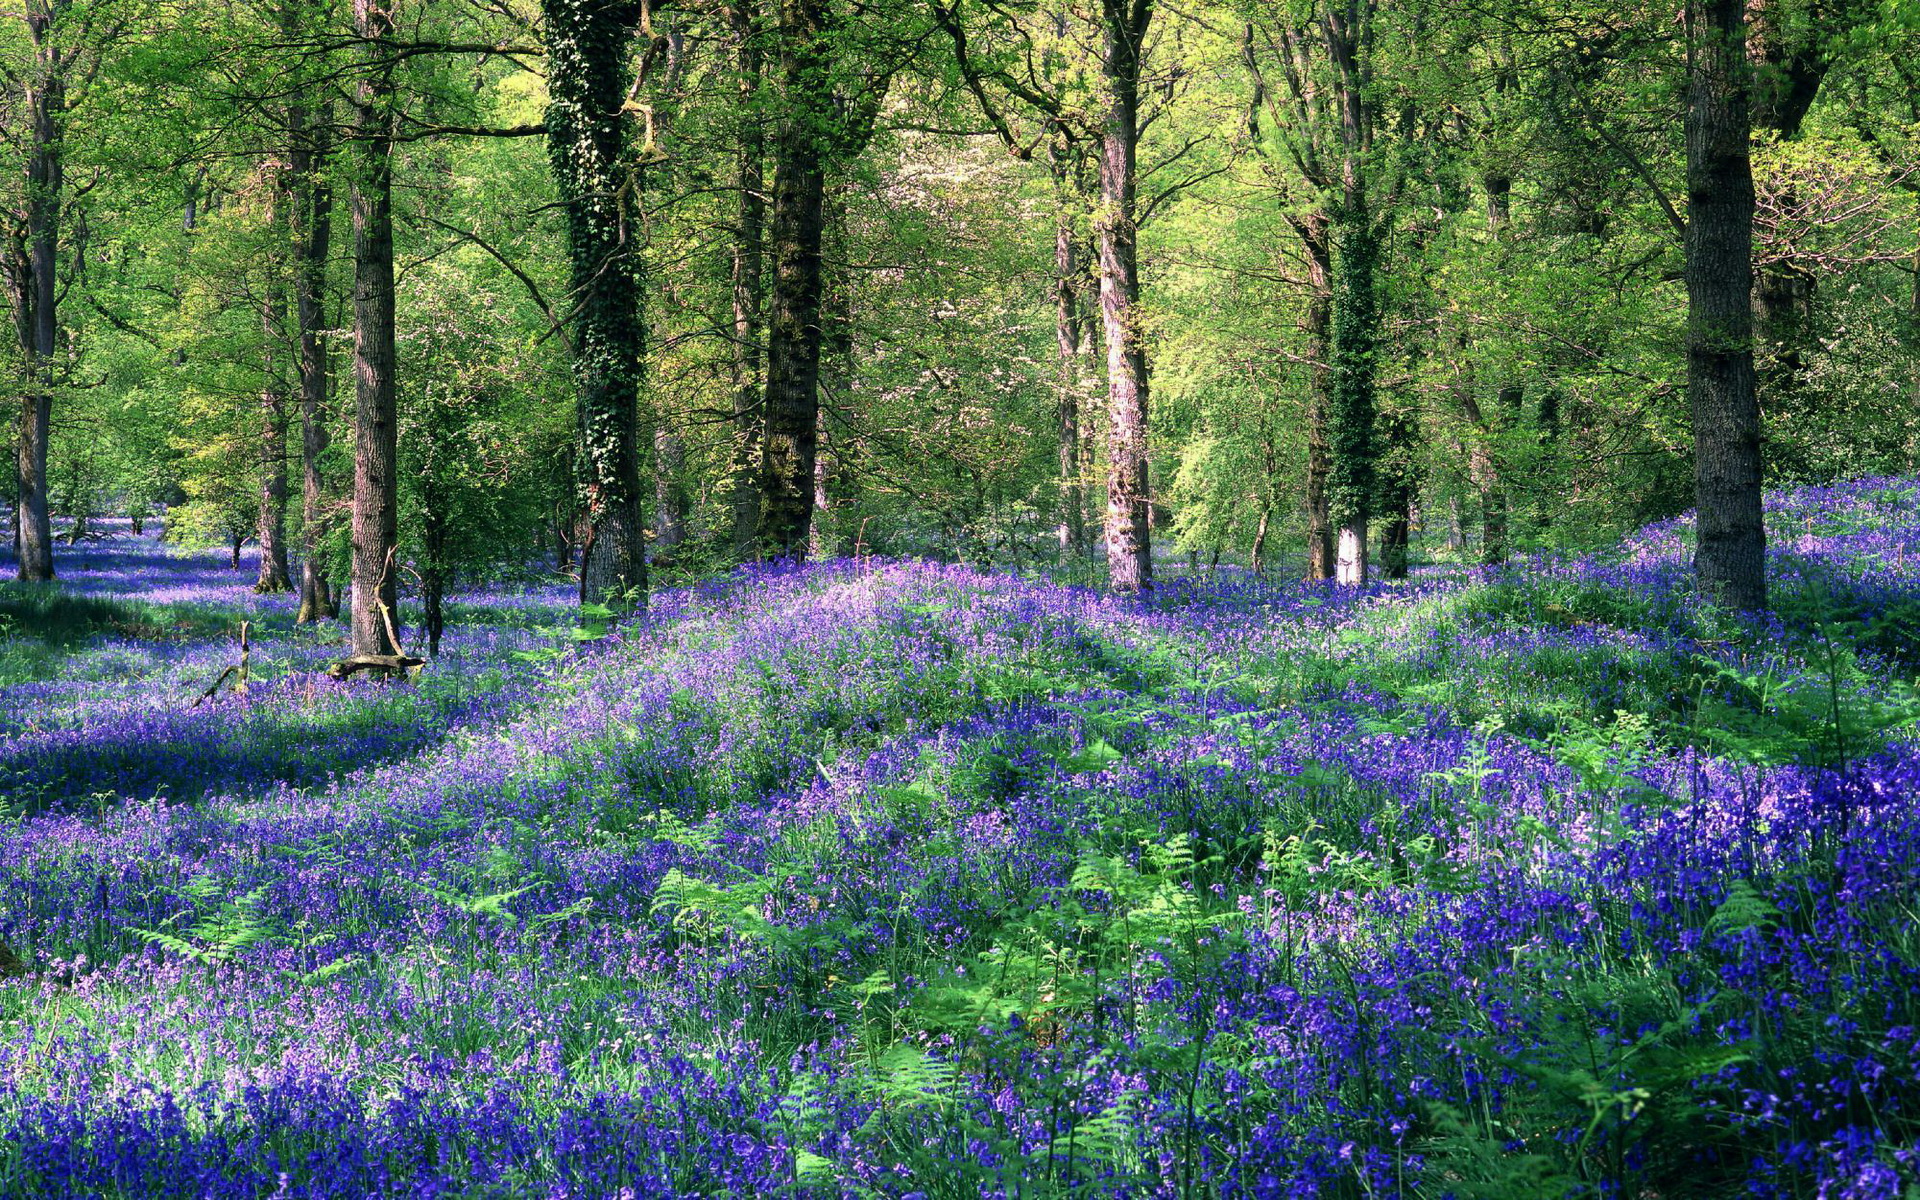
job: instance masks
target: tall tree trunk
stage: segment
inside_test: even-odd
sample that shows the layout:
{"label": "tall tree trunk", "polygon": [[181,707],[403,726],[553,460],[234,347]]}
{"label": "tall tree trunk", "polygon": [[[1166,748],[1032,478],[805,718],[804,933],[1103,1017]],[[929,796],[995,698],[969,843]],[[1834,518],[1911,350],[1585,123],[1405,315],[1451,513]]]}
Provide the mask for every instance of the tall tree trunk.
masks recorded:
{"label": "tall tree trunk", "polygon": [[321,462],[331,440],[328,428],[329,380],[327,353],[320,334],[325,327],[326,272],[331,240],[333,194],[325,172],[331,148],[327,120],[313,121],[305,105],[297,102],[289,108],[290,159],[289,166],[294,203],[293,258],[292,274],[302,446],[302,560],[297,624],[311,622],[335,615],[338,610],[324,566],[325,489]]}
{"label": "tall tree trunk", "polygon": [[1685,273],[1689,299],[1688,382],[1694,426],[1698,544],[1694,566],[1703,591],[1738,609],[1761,609],[1766,602],[1760,427],[1753,356],[1752,233],[1755,196],[1750,163],[1749,66],[1746,56],[1744,0],[1690,0],[1686,12],[1689,36],[1688,101],[1685,121],[1688,189]]}
{"label": "tall tree trunk", "polygon": [[[273,593],[290,590],[285,530],[288,489],[287,442],[288,429],[287,390],[280,357],[284,295],[278,278],[283,262],[277,254],[267,259],[266,270],[271,273],[261,311],[263,380],[261,394],[261,487],[256,529],[261,555],[254,592]],[[279,237],[283,207],[275,203],[274,237]]]}
{"label": "tall tree trunk", "polygon": [[1100,265],[1100,300],[1108,369],[1108,463],[1105,538],[1110,584],[1116,591],[1137,592],[1152,588],[1147,432],[1149,401],[1148,363],[1139,309],[1140,285],[1137,258],[1136,197],[1141,57],[1152,10],[1152,0],[1102,0],[1101,74],[1106,96],[1100,164],[1101,203],[1096,223]]}
{"label": "tall tree trunk", "polygon": [[1057,531],[1062,555],[1080,554],[1086,539],[1085,504],[1080,468],[1080,425],[1079,396],[1083,327],[1081,288],[1088,275],[1080,257],[1075,211],[1081,199],[1073,185],[1067,147],[1056,140],[1051,160],[1055,189],[1055,271],[1054,290],[1058,383],[1056,410],[1056,433],[1062,518]]}
{"label": "tall tree trunk", "polygon": [[1375,277],[1379,252],[1367,184],[1371,129],[1362,56],[1367,53],[1368,31],[1356,24],[1367,19],[1352,6],[1331,5],[1321,13],[1329,61],[1335,73],[1343,154],[1340,200],[1334,218],[1335,285],[1333,290],[1332,385],[1328,415],[1330,462],[1328,485],[1331,517],[1338,534],[1336,577],[1342,585],[1365,586],[1369,576],[1368,532],[1374,488],[1375,449],[1374,438],[1376,359],[1381,320]]}
{"label": "tall tree trunk", "polygon": [[70,63],[53,39],[54,25],[64,0],[30,0],[24,22],[34,51],[24,94],[30,122],[25,157],[22,228],[5,259],[23,369],[17,444],[18,578],[34,582],[54,579],[47,465],[51,429],[53,365],[58,339],[58,288],[57,265],[64,200],[64,124],[66,109],[66,73]]}
{"label": "tall tree trunk", "polygon": [[1336,551],[1328,488],[1330,457],[1328,420],[1333,388],[1332,296],[1333,270],[1330,215],[1317,210],[1303,219],[1297,227],[1307,258],[1309,294],[1303,317],[1309,363],[1309,386],[1306,415],[1307,431],[1307,473],[1305,495],[1307,514],[1307,579],[1314,581],[1334,578]]}
{"label": "tall tree trunk", "polygon": [[424,476],[420,490],[419,523],[420,539],[419,586],[423,625],[427,636],[429,656],[438,656],[445,625],[445,598],[451,575],[450,555],[451,519],[448,488],[440,482],[446,458],[452,453],[453,422],[446,407],[434,408],[430,395],[423,406],[428,410],[416,437],[426,443],[422,466]]}
{"label": "tall tree trunk", "polygon": [[817,560],[833,557],[833,547],[830,541],[827,518],[832,504],[829,488],[830,466],[830,432],[828,426],[829,404],[824,403],[819,407],[816,434],[816,451],[813,474],[813,515],[811,519],[809,535],[809,554]]}
{"label": "tall tree trunk", "polygon": [[733,406],[731,501],[734,550],[743,560],[753,554],[759,534],[762,474],[764,470],[761,324],[762,308],[762,266],[765,213],[763,161],[765,152],[760,95],[762,61],[756,12],[758,0],[735,0],[728,8],[729,28],[735,40],[740,105],[737,162],[739,195],[731,265],[733,340],[730,365]]}
{"label": "tall tree trunk", "polygon": [[355,138],[358,143],[352,190],[355,274],[353,304],[356,391],[352,539],[351,643],[354,654],[396,654],[400,651],[388,629],[398,630],[397,493],[397,407],[395,337],[395,286],[391,197],[393,140],[392,13],[380,0],[354,0],[355,33],[363,41],[366,71],[355,93]]}
{"label": "tall tree trunk", "polygon": [[640,231],[630,219],[633,195],[643,185],[629,152],[624,107],[633,78],[630,53],[636,9],[618,0],[546,0],[550,102],[547,115],[550,160],[566,213],[573,302],[576,308],[573,366],[578,396],[579,474],[587,524],[580,579],[582,603],[644,602],[646,574],[638,443],[638,401],[645,333],[638,248]]}
{"label": "tall tree trunk", "polygon": [[1369,581],[1368,533],[1374,486],[1375,359],[1379,321],[1375,270],[1378,252],[1362,194],[1356,207],[1343,212],[1336,244],[1336,285],[1333,310],[1333,375],[1329,422],[1329,508],[1338,535],[1337,582],[1362,587]]}
{"label": "tall tree trunk", "polygon": [[781,68],[785,114],[778,140],[771,220],[771,244],[774,274],[770,302],[766,392],[764,406],[765,464],[760,542],[775,557],[803,558],[809,545],[821,351],[822,260],[824,184],[823,143],[829,139],[832,116],[825,0],[781,0]]}

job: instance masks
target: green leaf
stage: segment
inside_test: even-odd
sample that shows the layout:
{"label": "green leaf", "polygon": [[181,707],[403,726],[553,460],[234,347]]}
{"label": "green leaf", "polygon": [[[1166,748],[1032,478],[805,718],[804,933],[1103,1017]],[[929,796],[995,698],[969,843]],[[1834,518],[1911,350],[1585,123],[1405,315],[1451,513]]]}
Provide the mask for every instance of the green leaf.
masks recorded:
{"label": "green leaf", "polygon": [[1061,768],[1068,774],[1079,774],[1103,771],[1126,756],[1101,738],[1094,738],[1088,742],[1084,750],[1060,761]]}

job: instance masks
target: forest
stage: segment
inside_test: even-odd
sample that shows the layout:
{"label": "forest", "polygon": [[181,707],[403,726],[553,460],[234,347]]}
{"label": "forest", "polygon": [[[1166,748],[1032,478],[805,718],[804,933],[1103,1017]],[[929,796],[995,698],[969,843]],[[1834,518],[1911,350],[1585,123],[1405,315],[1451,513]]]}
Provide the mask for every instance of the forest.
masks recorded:
{"label": "forest", "polygon": [[26,0],[0,17],[0,356],[15,449],[0,581],[0,1197],[1217,1197],[1920,1198],[1920,2],[1893,0]]}

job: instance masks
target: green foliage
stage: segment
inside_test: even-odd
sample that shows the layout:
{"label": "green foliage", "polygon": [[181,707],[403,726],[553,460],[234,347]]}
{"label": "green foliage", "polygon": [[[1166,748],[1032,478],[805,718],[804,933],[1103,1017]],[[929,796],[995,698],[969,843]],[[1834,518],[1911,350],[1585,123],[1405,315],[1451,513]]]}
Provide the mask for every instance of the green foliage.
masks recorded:
{"label": "green foliage", "polygon": [[[267,939],[273,931],[272,922],[259,911],[268,889],[260,887],[232,899],[224,901],[205,913],[181,934],[164,929],[133,928],[132,932],[139,937],[196,963],[218,966],[229,961],[250,947]],[[197,902],[210,898],[210,889],[218,886],[210,879],[202,879],[199,887],[189,886],[186,893]],[[184,910],[172,920],[177,921],[189,915],[192,910]]]}

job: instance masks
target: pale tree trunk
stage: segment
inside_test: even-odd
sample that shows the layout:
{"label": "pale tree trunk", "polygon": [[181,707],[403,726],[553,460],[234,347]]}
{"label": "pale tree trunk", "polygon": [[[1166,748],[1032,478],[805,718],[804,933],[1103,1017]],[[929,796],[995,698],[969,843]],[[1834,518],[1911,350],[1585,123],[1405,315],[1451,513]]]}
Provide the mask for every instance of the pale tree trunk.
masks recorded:
{"label": "pale tree trunk", "polygon": [[765,211],[763,160],[765,149],[760,108],[761,56],[755,0],[737,0],[728,7],[729,26],[736,43],[739,113],[737,171],[739,195],[731,263],[733,341],[730,364],[733,405],[731,504],[735,553],[744,559],[752,556],[757,543],[761,504],[760,491],[763,471],[762,290],[762,266]]}
{"label": "pale tree trunk", "polygon": [[1085,502],[1080,469],[1080,414],[1079,397],[1084,325],[1081,290],[1089,275],[1080,259],[1075,211],[1082,199],[1073,186],[1067,149],[1056,142],[1052,152],[1056,210],[1055,247],[1055,328],[1058,357],[1058,393],[1056,409],[1056,434],[1061,493],[1062,519],[1057,530],[1060,549],[1064,555],[1079,555],[1086,542]]}
{"label": "pale tree trunk", "polygon": [[[1274,491],[1279,475],[1278,449],[1270,432],[1261,441],[1262,485],[1258,500],[1260,508],[1250,554],[1251,569],[1257,576],[1266,574],[1266,554],[1274,505]],[[1213,557],[1216,563],[1219,555],[1219,545],[1216,541]]]}
{"label": "pale tree trunk", "polygon": [[355,34],[363,40],[367,70],[355,93],[356,162],[353,173],[352,210],[354,233],[354,354],[356,383],[352,549],[351,645],[354,654],[389,655],[401,652],[389,630],[398,630],[397,493],[397,408],[395,338],[395,286],[391,200],[393,93],[391,55],[392,13],[377,0],[354,0]]}
{"label": "pale tree trunk", "polygon": [[813,514],[810,525],[809,554],[816,559],[832,557],[833,551],[826,519],[832,504],[829,488],[830,464],[830,431],[828,427],[829,404],[822,404],[817,413],[816,450],[813,473]]}
{"label": "pale tree trunk", "polygon": [[1740,610],[1764,609],[1766,595],[1760,428],[1753,354],[1752,233],[1755,198],[1750,162],[1749,71],[1744,42],[1744,0],[1692,0],[1687,7],[1689,53],[1686,131],[1688,195],[1685,274],[1689,296],[1688,381],[1694,428],[1698,543],[1694,565],[1702,591]]}
{"label": "pale tree trunk", "polygon": [[32,49],[24,98],[28,121],[20,229],[6,255],[7,283],[13,305],[22,364],[22,387],[17,430],[17,578],[43,582],[54,578],[47,464],[51,429],[53,370],[59,334],[57,265],[64,200],[63,134],[66,111],[66,73],[71,62],[53,41],[54,26],[64,0],[30,0],[24,20]]}
{"label": "pale tree trunk", "polygon": [[631,158],[624,109],[634,77],[629,55],[636,13],[624,4],[547,0],[549,87],[548,129],[549,155],[566,214],[572,298],[576,308],[573,365],[578,398],[578,465],[586,522],[580,579],[581,603],[645,603],[646,571],[639,458],[638,409],[645,333],[638,229],[631,219],[642,180]]}
{"label": "pale tree trunk", "polygon": [[778,141],[770,230],[774,269],[770,303],[764,423],[764,467],[760,542],[775,557],[802,559],[809,548],[818,416],[821,343],[824,170],[822,143],[828,139],[833,114],[824,0],[781,0],[781,70],[785,112]]}
{"label": "pale tree trunk", "polygon": [[1099,248],[1101,310],[1108,365],[1108,463],[1105,538],[1110,585],[1119,592],[1139,592],[1152,588],[1147,432],[1149,405],[1148,363],[1139,309],[1140,285],[1137,258],[1136,198],[1141,57],[1152,12],[1152,0],[1103,0],[1101,70],[1106,102],[1100,170],[1101,201],[1095,225]]}
{"label": "pale tree trunk", "polygon": [[291,148],[289,168],[294,196],[293,289],[302,449],[302,559],[297,623],[313,622],[336,614],[337,609],[323,561],[325,500],[322,460],[331,440],[328,428],[329,378],[327,355],[321,334],[325,326],[326,271],[331,238],[333,193],[325,175],[330,149],[326,120],[311,122],[307,109],[298,103],[290,108],[288,119]]}

